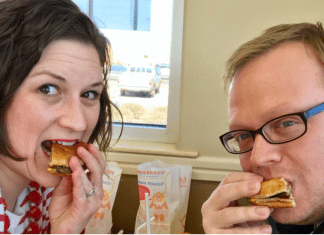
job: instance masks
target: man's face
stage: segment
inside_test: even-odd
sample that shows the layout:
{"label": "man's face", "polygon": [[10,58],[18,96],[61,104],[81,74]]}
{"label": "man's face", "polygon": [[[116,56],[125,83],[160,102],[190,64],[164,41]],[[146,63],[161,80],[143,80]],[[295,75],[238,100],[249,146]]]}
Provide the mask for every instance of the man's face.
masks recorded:
{"label": "man's face", "polygon": [[[324,66],[316,57],[310,48],[299,42],[291,42],[279,45],[270,51],[254,59],[240,69],[236,74],[232,83],[229,95],[229,106],[230,130],[246,129],[251,130],[257,129],[268,121],[279,116],[291,113],[304,111],[324,102]],[[275,220],[282,223],[304,224],[318,222],[324,219],[324,113],[320,113],[308,119],[308,129],[306,134],[297,140],[283,144],[270,144],[260,135],[256,135],[253,150],[240,155],[240,160],[243,171],[256,173],[263,176],[265,180],[278,177],[282,177],[292,184],[292,190],[296,203],[296,208],[275,209],[272,215]]]}

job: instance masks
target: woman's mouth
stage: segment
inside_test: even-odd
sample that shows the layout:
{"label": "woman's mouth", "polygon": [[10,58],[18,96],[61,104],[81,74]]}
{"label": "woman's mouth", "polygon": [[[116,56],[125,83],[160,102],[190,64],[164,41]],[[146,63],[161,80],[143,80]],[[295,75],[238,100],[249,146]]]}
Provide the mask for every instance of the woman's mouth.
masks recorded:
{"label": "woman's mouth", "polygon": [[70,146],[74,145],[79,141],[60,141],[52,140],[54,141],[50,140],[46,140],[41,143],[41,146],[43,150],[48,157],[51,157],[52,152],[51,154],[52,145],[53,143],[57,143],[64,146]]}

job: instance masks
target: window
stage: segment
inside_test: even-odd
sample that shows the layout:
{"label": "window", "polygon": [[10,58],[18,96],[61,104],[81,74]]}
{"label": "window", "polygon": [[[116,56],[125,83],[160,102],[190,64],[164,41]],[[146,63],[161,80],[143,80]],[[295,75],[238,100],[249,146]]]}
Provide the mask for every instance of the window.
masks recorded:
{"label": "window", "polygon": [[[122,139],[130,140],[173,143],[177,142],[178,125],[179,113],[181,66],[183,15],[184,0],[73,0],[82,10],[88,14],[97,25],[101,31],[111,41],[113,54],[113,62],[109,82],[109,94],[111,99],[119,108],[123,114],[125,124]],[[113,113],[114,129],[114,138],[118,137],[121,119],[116,109]]]}
{"label": "window", "polygon": [[93,19],[97,25],[101,29],[131,30],[144,31],[150,31],[151,15],[151,0],[103,0],[99,1],[97,0],[93,1]]}
{"label": "window", "polygon": [[83,12],[89,16],[89,0],[73,0],[73,2],[77,4],[82,11]]}

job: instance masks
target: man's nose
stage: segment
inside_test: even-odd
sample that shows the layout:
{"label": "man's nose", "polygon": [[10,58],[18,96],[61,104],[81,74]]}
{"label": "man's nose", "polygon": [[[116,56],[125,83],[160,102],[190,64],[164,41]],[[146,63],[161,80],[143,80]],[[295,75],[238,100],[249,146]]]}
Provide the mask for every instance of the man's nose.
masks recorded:
{"label": "man's nose", "polygon": [[278,162],[280,162],[281,159],[280,154],[278,151],[278,145],[267,142],[263,136],[259,134],[258,133],[255,137],[250,159],[251,163],[252,164],[256,166],[264,166],[272,164]]}
{"label": "man's nose", "polygon": [[65,105],[62,107],[61,114],[59,120],[60,127],[61,126],[65,128],[68,128],[72,131],[83,131],[86,129],[86,125],[87,125],[83,108],[82,103],[78,100],[74,99],[76,100],[71,100],[67,101]]}

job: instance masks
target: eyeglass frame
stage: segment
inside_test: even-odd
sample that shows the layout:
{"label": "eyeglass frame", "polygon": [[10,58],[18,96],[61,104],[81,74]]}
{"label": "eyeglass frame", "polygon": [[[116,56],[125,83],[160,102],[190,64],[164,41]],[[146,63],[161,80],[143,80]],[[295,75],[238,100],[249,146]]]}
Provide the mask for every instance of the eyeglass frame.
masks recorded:
{"label": "eyeglass frame", "polygon": [[[308,119],[315,115],[324,111],[324,103],[322,103],[314,107],[303,112],[291,113],[280,116],[270,120],[256,130],[251,130],[241,129],[227,132],[220,136],[219,137],[221,142],[227,151],[232,154],[240,154],[248,152],[252,150],[253,149],[253,145],[250,149],[244,151],[234,152],[229,151],[225,144],[224,137],[225,136],[231,133],[239,131],[243,131],[247,132],[251,134],[253,138],[253,144],[255,139],[256,134],[260,134],[268,143],[273,144],[282,144],[290,142],[295,140],[303,136],[307,131],[307,123]],[[288,116],[293,116],[291,115],[296,115],[300,116],[303,121],[305,125],[305,131],[299,136],[290,140],[285,141],[281,142],[272,141],[267,138],[263,131],[263,128],[269,123],[281,118]]]}

